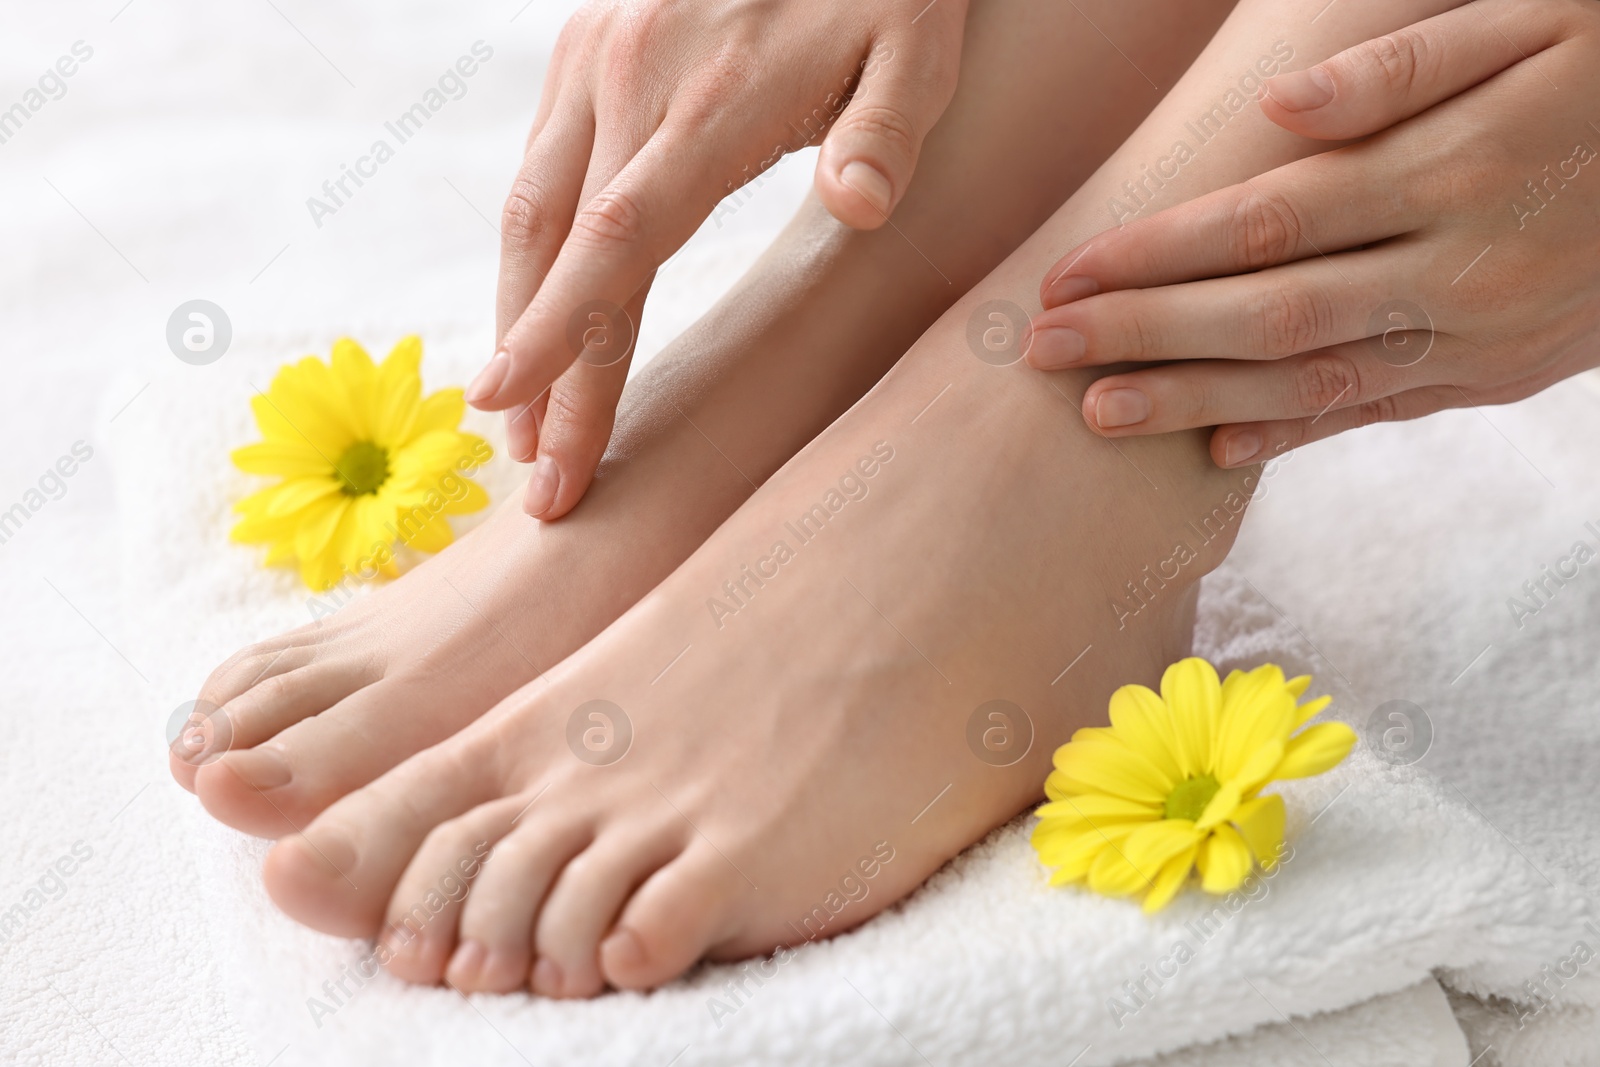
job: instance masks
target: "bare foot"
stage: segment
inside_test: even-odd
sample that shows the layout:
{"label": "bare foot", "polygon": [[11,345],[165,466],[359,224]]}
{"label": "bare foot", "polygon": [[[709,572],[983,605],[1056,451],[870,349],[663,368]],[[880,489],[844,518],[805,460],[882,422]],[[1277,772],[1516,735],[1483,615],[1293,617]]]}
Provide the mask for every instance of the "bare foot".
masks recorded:
{"label": "bare foot", "polygon": [[[217,818],[248,832],[275,837],[303,826],[332,801],[454,732],[593,636],[676,566],[771,473],[864,393],[948,305],[1029,234],[1126,134],[1155,100],[1144,75],[1174,78],[1210,32],[1228,0],[1194,4],[1130,47],[1137,67],[1076,24],[1019,2],[988,5],[970,20],[964,66],[983,93],[961,90],[925,146],[916,184],[895,213],[895,225],[870,233],[847,232],[813,202],[736,291],[630,385],[611,450],[582,506],[558,523],[542,526],[507,509],[436,559],[334,617],[244,650],[215,671],[199,696],[224,710],[216,731],[233,749],[219,759],[211,748],[173,754],[172,772]],[[1021,138],[1005,120],[1037,98],[1070,98],[1092,91],[1110,94],[1103,107],[1069,110],[1051,120],[1049,137]],[[1110,0],[1085,0],[1086,14],[1113,34],[1137,25],[1141,16]],[[1003,174],[1008,196],[990,195]]]}
{"label": "bare foot", "polygon": [[[1446,0],[1414,0],[1317,19],[1322,0],[1244,0],[1195,67],[1127,145],[1041,231],[923,337],[889,377],[782,470],[666,580],[592,642],[468,728],[331,806],[301,835],[277,842],[263,870],[268,892],[289,915],[317,929],[355,937],[385,933],[379,957],[400,977],[476,990],[532,989],[551,996],[591,996],[607,986],[642,990],[672,979],[701,958],[737,958],[850,928],[906,894],[949,857],[1038,798],[1053,748],[1102,711],[1117,684],[1155,681],[1162,667],[1187,652],[1195,582],[1219,562],[1236,534],[1256,471],[1218,471],[1199,433],[1113,442],[1094,436],[1078,413],[1089,375],[1032,373],[978,344],[1015,313],[1031,312],[1046,267],[1106,224],[1104,207],[1121,177],[1168,150],[1188,117],[1225,93],[1287,34],[1305,64],[1424,16]],[[1229,128],[1230,150],[1204,152],[1162,188],[1161,197],[1195,196],[1305,151],[1255,112],[1241,110]]]}
{"label": "bare foot", "polygon": [[[326,932],[368,936],[390,927],[391,971],[411,980],[502,992],[526,985],[551,996],[591,996],[607,985],[643,989],[671,979],[703,956],[735,958],[852,927],[911,890],[949,857],[1038,798],[1053,748],[1100,713],[1117,684],[1147,681],[1188,650],[1195,582],[1221,559],[1244,507],[1240,493],[1213,540],[1138,597],[1128,593],[1185,538],[1182,516],[1209,517],[1248,474],[1216,471],[1198,438],[1166,439],[1126,456],[1090,433],[1049,379],[1023,368],[982,365],[942,323],[878,389],[782,470],[673,575],[591,643],[469,728],[332,806],[301,836],[278,842],[265,865],[268,891],[291,916]],[[431,912],[428,894],[466,858],[476,876],[469,895]]]}

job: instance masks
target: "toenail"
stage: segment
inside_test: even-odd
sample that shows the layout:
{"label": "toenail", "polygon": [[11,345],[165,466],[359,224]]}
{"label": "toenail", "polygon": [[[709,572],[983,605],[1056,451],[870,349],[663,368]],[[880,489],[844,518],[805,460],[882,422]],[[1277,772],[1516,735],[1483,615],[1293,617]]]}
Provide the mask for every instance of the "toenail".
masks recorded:
{"label": "toenail", "polygon": [[532,974],[534,992],[549,996],[559,996],[563,988],[563,972],[558,964],[547,958],[540,958],[535,965]]}
{"label": "toenail", "polygon": [[602,958],[608,967],[616,967],[626,969],[634,969],[642,965],[646,958],[642,943],[637,935],[626,927],[615,930],[602,944],[601,949]]}
{"label": "toenail", "polygon": [[258,747],[229,754],[225,759],[226,765],[246,784],[260,790],[278,788],[288,783],[292,776],[292,771],[282,751],[271,747]]}
{"label": "toenail", "polygon": [[1141,391],[1129,388],[1114,388],[1100,394],[1095,403],[1095,422],[1102,428],[1118,428],[1143,422],[1150,415],[1150,401]]}
{"label": "toenail", "polygon": [[473,984],[482,972],[487,955],[487,951],[482,943],[474,939],[469,939],[462,942],[454,952],[446,969],[447,979],[454,985]]}
{"label": "toenail", "polygon": [[1224,447],[1224,462],[1226,466],[1234,466],[1244,464],[1256,456],[1262,448],[1262,438],[1258,432],[1251,430],[1238,432],[1229,438]]}

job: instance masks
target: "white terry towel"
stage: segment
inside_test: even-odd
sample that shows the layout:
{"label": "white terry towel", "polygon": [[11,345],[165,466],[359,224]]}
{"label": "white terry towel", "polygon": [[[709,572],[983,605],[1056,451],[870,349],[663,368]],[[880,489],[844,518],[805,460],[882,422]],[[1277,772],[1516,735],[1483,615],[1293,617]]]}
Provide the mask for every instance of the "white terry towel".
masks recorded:
{"label": "white terry towel", "polygon": [[[274,911],[258,884],[263,845],[217,826],[193,808],[185,827],[204,875],[201,906],[229,993],[228,1007],[264,1058],[281,1054],[280,1063],[483,1062],[681,1063],[686,1064],[948,1062],[1117,1064],[1351,1006],[1438,977],[1457,992],[1527,1004],[1524,981],[1569,957],[1592,919],[1584,895],[1564,870],[1541,870],[1461,794],[1359,747],[1345,765],[1321,779],[1285,785],[1295,857],[1245,895],[1221,901],[1191,891],[1153,920],[1129,904],[1047,887],[1026,838],[1030,820],[1024,816],[958,857],[911,898],[848,936],[802,948],[775,976],[735,994],[728,986],[751,973],[743,966],[704,967],[652,996],[617,994],[578,1004],[509,996],[463,999],[445,990],[407,988],[381,977],[367,982],[330,1017],[313,1018],[309,1002],[365,955],[366,947],[304,931]],[[241,352],[199,381],[174,373],[115,425],[114,453],[126,531],[128,604],[141,615],[142,655],[171,693],[190,693],[212,665],[239,645],[306,618],[305,594],[289,575],[260,572],[250,551],[226,544],[227,504],[250,486],[225,465],[227,447],[249,439],[248,385],[297,352]],[[1271,604],[1237,560],[1207,582],[1198,649],[1225,669],[1270,659],[1331,681],[1306,633]],[[463,380],[481,347],[448,340],[430,345],[429,385]],[[1600,1004],[1600,968],[1580,968],[1561,992],[1572,1003]],[[1449,419],[1403,428],[1413,442],[1461,444]],[[1289,540],[1277,548],[1282,565],[1318,566]],[[1271,511],[1286,477],[1273,482],[1261,509]],[[1329,574],[1326,595],[1340,596],[1337,575]]]}

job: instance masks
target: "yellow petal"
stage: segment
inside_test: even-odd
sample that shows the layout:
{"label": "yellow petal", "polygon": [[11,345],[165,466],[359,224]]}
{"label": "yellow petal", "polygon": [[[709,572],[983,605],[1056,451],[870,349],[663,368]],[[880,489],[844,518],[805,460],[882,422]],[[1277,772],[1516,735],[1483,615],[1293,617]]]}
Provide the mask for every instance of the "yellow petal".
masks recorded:
{"label": "yellow petal", "polygon": [[437,430],[456,431],[466,410],[463,392],[461,388],[445,388],[437,391],[421,401],[419,413],[412,434],[417,435]]}
{"label": "yellow petal", "polygon": [[322,456],[303,441],[290,442],[267,441],[252,444],[233,450],[230,457],[235,466],[247,473],[292,478],[331,474],[331,467]]}
{"label": "yellow petal", "polygon": [[1057,750],[1053,759],[1065,785],[1080,792],[1100,792],[1148,803],[1162,803],[1174,784],[1140,754],[1109,738],[1090,737],[1073,741]]}
{"label": "yellow petal", "polygon": [[1329,696],[1324,696],[1305,703],[1298,708],[1296,713],[1295,728],[1303,725],[1325,708],[1331,704],[1333,698]]}
{"label": "yellow petal", "polygon": [[297,479],[281,483],[266,504],[264,512],[267,517],[281,517],[294,514],[330,497],[340,495],[339,483],[329,477],[323,476]]}
{"label": "yellow petal", "polygon": [[1295,710],[1294,699],[1283,685],[1281,670],[1274,665],[1268,664],[1235,679],[1224,690],[1216,768],[1217,777],[1222,780],[1234,779],[1258,748],[1271,740],[1286,741],[1293,727]]}
{"label": "yellow petal", "polygon": [[379,443],[392,448],[408,440],[420,411],[421,382],[420,378],[421,340],[413,335],[400,339],[378,369],[377,390],[373,412],[373,436]]}
{"label": "yellow petal", "polygon": [[462,483],[464,488],[458,500],[448,500],[443,510],[448,514],[466,514],[481,510],[489,506],[490,500],[487,492],[476,482],[463,478]]}
{"label": "yellow petal", "polygon": [[1240,796],[1250,793],[1272,779],[1285,751],[1285,746],[1277,740],[1271,740],[1257,748],[1235,777],[1228,783],[1237,788]]}
{"label": "yellow petal", "polygon": [[1156,871],[1152,870],[1150,878],[1132,865],[1117,847],[1109,846],[1100,851],[1088,869],[1087,880],[1090,889],[1103,895],[1114,897],[1127,896],[1148,888]]}
{"label": "yellow petal", "polygon": [[1224,782],[1208,804],[1195,824],[1199,830],[1208,830],[1232,816],[1239,803],[1242,794],[1238,784],[1231,782]]}
{"label": "yellow petal", "polygon": [[1241,804],[1235,812],[1232,821],[1256,859],[1263,868],[1270,868],[1277,863],[1278,853],[1283,841],[1285,824],[1285,805],[1281,795],[1271,794],[1257,797]]}
{"label": "yellow petal", "polygon": [[1163,865],[1141,907],[1145,914],[1152,914],[1164,908],[1171,900],[1184,883],[1193,867],[1199,846],[1193,845],[1172,857]]}
{"label": "yellow petal", "polygon": [[1301,675],[1286,681],[1284,685],[1297,700],[1304,695],[1311,683],[1313,677],[1309,675]]}
{"label": "yellow petal", "polygon": [[1186,776],[1177,756],[1179,750],[1167,705],[1153,692],[1144,686],[1126,685],[1115,691],[1110,700],[1109,710],[1112,729],[1128,747],[1140,752],[1174,784]]}
{"label": "yellow petal", "polygon": [[1096,829],[1091,829],[1059,844],[1052,843],[1048,855],[1041,853],[1041,863],[1057,868],[1050,884],[1059,885],[1083,878],[1101,853],[1122,840],[1135,828],[1133,824]]}
{"label": "yellow petal", "polygon": [[1179,853],[1197,844],[1204,835],[1188,820],[1164,819],[1136,828],[1121,846],[1124,857],[1131,866],[1143,874],[1147,882],[1153,882],[1166,862]]}
{"label": "yellow petal", "polygon": [[352,498],[336,493],[330,497],[315,502],[299,517],[295,537],[296,554],[303,563],[322,555],[327,548],[340,522],[350,507]]}
{"label": "yellow petal", "polygon": [[1087,822],[1092,825],[1107,821],[1142,818],[1151,819],[1160,817],[1160,810],[1158,806],[1114,796],[1090,794],[1074,797],[1057,798],[1037,809],[1035,813],[1039,818],[1055,820],[1065,823]]}
{"label": "yellow petal", "polygon": [[349,338],[341,338],[335,342],[332,353],[332,367],[343,388],[349,405],[352,426],[359,437],[370,439],[373,433],[372,412],[376,391],[377,368],[361,345]]}
{"label": "yellow petal", "polygon": [[1321,774],[1335,766],[1344,759],[1356,742],[1356,733],[1346,724],[1334,722],[1311,726],[1292,738],[1287,746],[1282,760],[1271,775],[1276,779],[1302,778]]}
{"label": "yellow petal", "polygon": [[1197,864],[1202,873],[1202,885],[1207,892],[1215,894],[1230,892],[1240,885],[1251,869],[1251,856],[1249,848],[1240,834],[1229,825],[1225,824],[1216,828],[1201,846],[1197,858]]}
{"label": "yellow petal", "polygon": [[453,539],[453,532],[447,520],[440,514],[413,530],[405,539],[407,544],[411,547],[427,553],[436,553],[449,545]]}
{"label": "yellow petal", "polygon": [[1214,667],[1206,660],[1196,657],[1188,657],[1168,667],[1161,680],[1162,699],[1171,713],[1175,732],[1192,775],[1207,772],[1215,766],[1214,747],[1222,696],[1221,685]]}

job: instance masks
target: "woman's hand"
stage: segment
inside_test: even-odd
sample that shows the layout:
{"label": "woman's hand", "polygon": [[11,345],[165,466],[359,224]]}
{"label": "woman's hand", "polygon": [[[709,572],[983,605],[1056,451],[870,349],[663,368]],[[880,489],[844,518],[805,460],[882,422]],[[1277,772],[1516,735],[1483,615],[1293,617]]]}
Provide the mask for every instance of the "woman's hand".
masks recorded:
{"label": "woman's hand", "polygon": [[504,208],[497,316],[498,351],[466,393],[478,409],[507,411],[511,455],[534,463],[524,508],[535,517],[558,518],[580,500],[606,447],[646,293],[655,270],[712,214],[736,211],[739,200],[724,198],[755,181],[784,154],[822,141],[814,185],[823,204],[845,224],[866,230],[883,225],[908,186],[923,139],[954,94],[967,0],[694,0],[592,0],[566,25],[555,50],[523,163]]}
{"label": "woman's hand", "polygon": [[1214,425],[1211,454],[1222,467],[1243,466],[1352,427],[1425,415],[1444,408],[1519,400],[1600,361],[1600,5],[1591,0],[1478,0],[1387,37],[1367,42],[1310,69],[1269,79],[1260,105],[1272,121],[1291,132],[1330,141],[1366,138],[1102,234],[1064,257],[1045,281],[1028,360],[1043,369],[1143,361],[1175,362],[1101,378],[1085,394],[1083,416],[1104,435],[1121,436]]}

